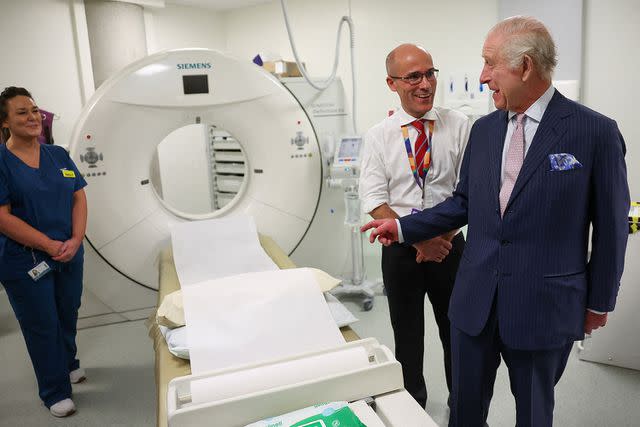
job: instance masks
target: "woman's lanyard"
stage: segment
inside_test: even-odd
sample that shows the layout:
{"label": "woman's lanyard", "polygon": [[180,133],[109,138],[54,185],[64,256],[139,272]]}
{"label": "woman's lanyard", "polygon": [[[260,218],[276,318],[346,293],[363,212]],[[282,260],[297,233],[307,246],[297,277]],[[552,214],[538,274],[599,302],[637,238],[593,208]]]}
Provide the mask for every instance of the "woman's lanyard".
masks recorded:
{"label": "woman's lanyard", "polygon": [[416,160],[413,153],[409,136],[408,125],[403,125],[401,128],[403,137],[411,170],[415,180],[419,187],[424,191],[423,187],[431,162],[430,155],[432,143],[432,139],[434,128],[434,120],[428,120],[428,134],[427,139],[428,145],[424,156],[422,172],[423,170],[423,178],[421,178],[417,168]]}

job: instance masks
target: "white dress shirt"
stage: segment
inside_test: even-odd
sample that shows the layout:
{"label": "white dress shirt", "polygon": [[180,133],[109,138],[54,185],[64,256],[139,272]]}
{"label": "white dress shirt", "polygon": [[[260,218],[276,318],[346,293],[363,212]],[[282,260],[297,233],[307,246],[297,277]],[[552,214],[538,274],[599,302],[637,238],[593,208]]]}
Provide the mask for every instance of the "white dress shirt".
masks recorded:
{"label": "white dress shirt", "polygon": [[[401,127],[406,124],[415,158],[415,144],[418,134],[417,130],[409,124],[416,119],[401,109],[374,126],[365,134],[359,183],[359,188],[363,210],[368,213],[385,203],[400,216],[409,215],[414,208],[420,210],[432,207],[441,202],[451,195],[457,185],[458,177],[471,126],[470,120],[463,114],[457,111],[439,107],[434,107],[422,117],[436,122],[431,143],[431,164],[425,180],[424,192],[416,182],[410,166]],[[429,128],[425,122],[425,132]]]}

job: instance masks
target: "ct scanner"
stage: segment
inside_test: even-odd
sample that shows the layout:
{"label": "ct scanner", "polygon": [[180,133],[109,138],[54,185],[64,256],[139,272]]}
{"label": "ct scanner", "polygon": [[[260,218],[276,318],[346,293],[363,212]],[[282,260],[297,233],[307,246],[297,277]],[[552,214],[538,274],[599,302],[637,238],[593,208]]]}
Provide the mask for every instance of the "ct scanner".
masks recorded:
{"label": "ct scanner", "polygon": [[[326,171],[316,129],[303,106],[279,80],[253,63],[240,61],[208,49],[181,49],[154,54],[130,65],[102,84],[85,107],[74,129],[70,146],[70,154],[89,185],[86,190],[90,211],[86,234],[92,248],[112,267],[130,280],[149,288],[157,288],[157,258],[159,250],[169,244],[169,226],[180,221],[208,218],[242,212],[254,216],[259,232],[270,236],[300,265],[316,266],[338,276],[342,271],[346,252],[342,191],[328,188],[323,175]],[[190,214],[166,203],[158,197],[150,179],[151,167],[158,143],[175,129],[195,123],[205,123],[225,132],[238,142],[245,156],[244,178],[237,191],[237,196],[223,207],[208,214]],[[328,134],[321,134],[322,138],[334,138],[345,132],[346,115],[343,108],[334,115],[338,122]],[[332,115],[319,108],[317,122]],[[305,102],[312,102],[317,95],[311,95]]]}
{"label": "ct scanner", "polygon": [[[90,244],[89,258],[94,251],[123,276],[147,288],[158,288],[158,252],[169,244],[171,225],[181,221],[196,220],[242,212],[253,216],[259,232],[270,236],[300,265],[318,266],[338,276],[348,253],[342,188],[331,188],[325,158],[332,150],[323,143],[324,157],[318,139],[330,139],[345,133],[346,114],[343,107],[318,101],[320,94],[287,87],[256,64],[240,62],[213,51],[201,49],[184,49],[155,54],[130,65],[101,86],[86,106],[73,132],[70,154],[89,185],[86,189],[89,209],[86,237]],[[331,373],[255,392],[243,392],[226,399],[193,404],[190,387],[199,380],[214,379],[218,372],[174,378],[167,387],[167,417],[169,426],[197,426],[215,419],[217,424],[242,425],[265,417],[298,409],[325,400],[355,401],[369,425],[398,427],[409,425],[431,427],[436,425],[403,388],[401,368],[389,350],[373,339],[358,341],[316,354],[303,354],[257,366],[233,367],[232,371],[264,369],[290,362],[308,363],[307,358],[322,357],[331,359]],[[189,213],[163,200],[152,180],[157,178],[158,144],[176,129],[197,123],[208,123],[218,135],[228,135],[220,141],[222,147],[240,146],[245,157],[238,175],[244,175],[236,196],[211,213]],[[334,352],[359,348],[365,356],[358,368],[347,369],[333,360]],[[88,286],[114,309],[113,293],[124,292],[126,300],[132,289],[107,290],[113,284],[103,282]],[[218,166],[236,169],[241,163],[231,161]],[[364,401],[375,399],[375,413]],[[221,153],[232,160],[236,153]],[[93,280],[85,274],[85,286]],[[351,163],[355,158],[350,152],[347,158]]]}

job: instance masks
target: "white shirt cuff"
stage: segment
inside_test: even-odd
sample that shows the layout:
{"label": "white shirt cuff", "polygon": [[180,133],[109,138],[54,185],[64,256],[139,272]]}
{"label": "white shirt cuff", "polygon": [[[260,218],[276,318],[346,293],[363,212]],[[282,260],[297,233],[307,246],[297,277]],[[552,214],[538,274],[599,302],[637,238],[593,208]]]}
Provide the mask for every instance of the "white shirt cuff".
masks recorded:
{"label": "white shirt cuff", "polygon": [[367,200],[363,199],[361,199],[362,210],[366,213],[369,214],[374,210],[380,206],[384,204],[388,204],[388,200],[382,198],[380,199],[374,199],[368,198]]}
{"label": "white shirt cuff", "polygon": [[586,309],[589,311],[595,314],[602,315],[608,313],[606,312],[602,312],[590,309]]}
{"label": "white shirt cuff", "polygon": [[401,228],[400,224],[399,219],[395,219],[397,227],[398,235],[398,242],[400,243],[404,243],[404,239]]}

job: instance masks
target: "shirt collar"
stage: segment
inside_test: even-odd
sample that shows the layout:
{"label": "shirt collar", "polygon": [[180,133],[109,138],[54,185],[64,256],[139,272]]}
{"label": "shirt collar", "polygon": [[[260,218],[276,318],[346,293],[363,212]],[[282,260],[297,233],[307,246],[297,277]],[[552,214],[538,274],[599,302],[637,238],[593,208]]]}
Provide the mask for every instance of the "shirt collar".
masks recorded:
{"label": "shirt collar", "polygon": [[[532,119],[539,123],[541,120],[553,96],[555,89],[551,84],[548,89],[527,109],[524,113],[527,117]],[[512,111],[508,111],[508,116],[509,122],[517,113]]]}
{"label": "shirt collar", "polygon": [[[401,107],[395,112],[394,117],[398,121],[400,126],[408,125],[417,119],[409,114]],[[434,107],[426,113],[422,118],[429,120],[438,120],[438,115],[437,115],[435,107]]]}

